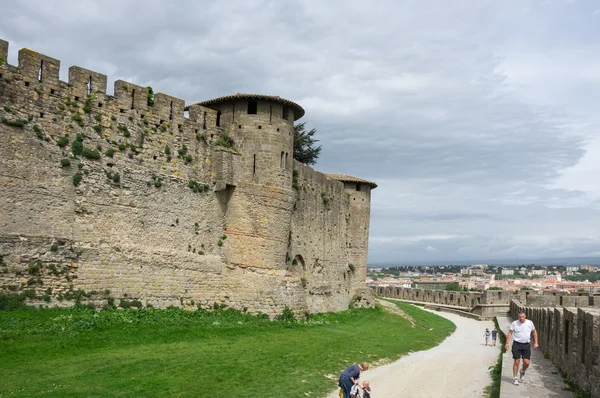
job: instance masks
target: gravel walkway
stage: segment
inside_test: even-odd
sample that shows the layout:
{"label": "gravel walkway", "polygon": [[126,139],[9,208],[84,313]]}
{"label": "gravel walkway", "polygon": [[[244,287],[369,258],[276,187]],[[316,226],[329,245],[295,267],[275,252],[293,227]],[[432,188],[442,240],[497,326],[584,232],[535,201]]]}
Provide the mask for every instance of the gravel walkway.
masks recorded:
{"label": "gravel walkway", "polygon": [[[478,321],[450,313],[431,311],[452,321],[457,327],[454,333],[439,345],[429,350],[412,353],[393,363],[371,369],[361,374],[361,381],[370,380],[372,391],[372,397],[379,398],[442,397],[446,398],[461,397],[483,397],[483,389],[492,383],[489,373],[489,367],[496,364],[500,351],[500,347],[485,346],[483,335],[486,327],[492,330],[494,326],[492,321]],[[338,390],[331,393],[327,398],[338,398]]]}

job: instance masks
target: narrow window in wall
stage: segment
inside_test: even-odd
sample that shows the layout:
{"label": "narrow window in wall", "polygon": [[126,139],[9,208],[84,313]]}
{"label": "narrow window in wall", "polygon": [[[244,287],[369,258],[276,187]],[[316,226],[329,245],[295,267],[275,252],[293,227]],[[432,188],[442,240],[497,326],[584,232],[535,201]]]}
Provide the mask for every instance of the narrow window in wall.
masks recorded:
{"label": "narrow window in wall", "polygon": [[272,124],[272,105],[270,105],[270,113],[269,120],[269,124]]}
{"label": "narrow window in wall", "polygon": [[135,89],[132,89],[132,96],[131,109],[134,109],[135,99]]}
{"label": "narrow window in wall", "polygon": [[90,76],[87,83],[87,95],[90,95],[92,92],[92,77]]}
{"label": "narrow window in wall", "polygon": [[41,59],[40,66],[38,73],[38,81],[41,82],[42,82],[43,76],[43,67],[44,61],[42,60]]}
{"label": "narrow window in wall", "polygon": [[254,154],[253,157],[253,175],[257,174],[256,173],[256,154]]}
{"label": "narrow window in wall", "polygon": [[172,120],[173,118],[173,101],[171,101],[170,104],[170,115],[169,119]]}
{"label": "narrow window in wall", "polygon": [[203,116],[203,129],[206,129],[206,119],[207,113],[208,112],[204,111]]}
{"label": "narrow window in wall", "polygon": [[361,191],[361,185],[362,184],[358,183],[356,185],[356,191]]}
{"label": "narrow window in wall", "polygon": [[285,161],[284,168],[287,169],[288,167],[288,153],[286,153],[285,156]]}
{"label": "narrow window in wall", "polygon": [[280,163],[280,168],[283,168],[284,166],[284,153],[282,150],[281,154]]}
{"label": "narrow window in wall", "polygon": [[288,107],[284,106],[282,111],[282,118],[285,120],[287,120],[289,116],[289,112]]}
{"label": "narrow window in wall", "polygon": [[217,111],[216,124],[217,127],[220,127],[220,123],[221,111]]}
{"label": "narrow window in wall", "polygon": [[257,114],[257,101],[248,101],[248,114]]}

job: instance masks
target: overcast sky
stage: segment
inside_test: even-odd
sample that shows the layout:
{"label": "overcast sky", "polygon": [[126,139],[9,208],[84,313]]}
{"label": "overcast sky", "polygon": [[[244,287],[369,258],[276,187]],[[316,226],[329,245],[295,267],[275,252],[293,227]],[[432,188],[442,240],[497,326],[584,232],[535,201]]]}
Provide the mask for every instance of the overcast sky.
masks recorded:
{"label": "overcast sky", "polygon": [[46,1],[0,0],[0,38],[10,41],[9,63],[17,64],[17,51],[24,46],[61,60],[61,79],[66,80],[69,66],[76,65],[107,74],[111,94],[113,81],[122,79],[193,102],[238,92],[280,95],[305,107],[307,128],[316,127],[323,149],[316,168],[327,173],[345,173],[375,181],[379,186],[372,194],[369,263],[427,261],[440,263],[473,259],[516,259],[600,255],[600,3],[594,0],[525,0],[363,1],[198,1],[108,0]]}

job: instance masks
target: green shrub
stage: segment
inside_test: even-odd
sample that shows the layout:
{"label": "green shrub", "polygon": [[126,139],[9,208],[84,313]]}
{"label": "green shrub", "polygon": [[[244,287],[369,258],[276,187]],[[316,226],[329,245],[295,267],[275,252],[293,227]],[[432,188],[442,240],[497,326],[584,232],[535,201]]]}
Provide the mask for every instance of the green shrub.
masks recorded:
{"label": "green shrub", "polygon": [[99,151],[89,149],[84,147],[82,153],[83,157],[87,158],[88,159],[92,159],[97,160],[101,158],[101,155]]}
{"label": "green shrub", "polygon": [[81,173],[77,173],[73,175],[72,181],[74,186],[78,186],[80,183],[82,179],[82,175]]}
{"label": "green shrub", "polygon": [[129,138],[131,135],[130,131],[128,129],[125,125],[120,125],[119,124],[118,129],[124,136],[124,137]]}
{"label": "green shrub", "polygon": [[118,147],[120,151],[125,151],[127,148],[128,144],[126,142],[122,142],[118,144]]}
{"label": "green shrub", "polygon": [[28,267],[28,274],[31,275],[39,275],[40,273],[41,267],[41,263],[39,262],[35,262],[37,263],[31,264]]}
{"label": "green shrub", "polygon": [[100,125],[97,125],[93,126],[94,131],[98,133],[101,133],[102,131],[102,126]]}
{"label": "green shrub", "polygon": [[67,135],[65,135],[57,139],[57,145],[61,148],[62,148],[66,147],[69,143],[69,136]]}
{"label": "green shrub", "polygon": [[85,124],[83,119],[80,114],[75,114],[72,116],[72,120],[76,122],[80,127],[84,127]]}
{"label": "green shrub", "polygon": [[106,156],[112,158],[113,158],[115,151],[113,148],[109,148],[105,153]]}
{"label": "green shrub", "polygon": [[115,173],[112,178],[113,182],[118,184],[119,182],[120,184],[120,175],[119,173]]}
{"label": "green shrub", "polygon": [[349,263],[348,266],[349,270],[353,273],[355,272],[355,266],[353,264]]}
{"label": "green shrub", "polygon": [[27,124],[27,121],[18,119],[16,120],[9,120],[3,117],[1,120],[2,123],[9,126],[13,127],[22,128]]}
{"label": "green shrub", "polygon": [[220,248],[223,244],[223,241],[221,240],[220,239],[217,243]]}
{"label": "green shrub", "polygon": [[225,130],[220,130],[219,137],[219,139],[213,144],[216,146],[221,146],[232,149],[235,149],[235,143],[232,137],[229,136]]}
{"label": "green shrub", "polygon": [[71,146],[71,150],[74,156],[80,156],[83,154],[84,148],[83,139],[79,134],[76,139],[73,142]]}
{"label": "green shrub", "polygon": [[132,307],[135,307],[140,309],[144,306],[143,305],[140,300],[129,300],[131,301],[121,299],[119,303],[119,306],[125,309]]}
{"label": "green shrub", "polygon": [[86,103],[83,107],[84,108],[82,108],[84,112],[89,114],[90,112],[91,114],[92,109],[90,105]]}
{"label": "green shrub", "polygon": [[64,158],[62,159],[61,160],[61,167],[63,168],[70,167],[71,163],[69,159]]}
{"label": "green shrub", "polygon": [[158,176],[154,175],[153,174],[152,178],[154,182],[154,185],[156,188],[160,188],[162,185],[161,179]]}
{"label": "green shrub", "polygon": [[154,106],[154,95],[153,90],[151,86],[147,86],[148,93],[147,104],[149,106]]}
{"label": "green shrub", "polygon": [[24,303],[26,297],[22,294],[9,294],[7,295],[0,293],[0,311],[11,311],[24,308],[27,306]]}
{"label": "green shrub", "polygon": [[54,244],[53,244],[50,249],[52,251],[50,252],[56,253],[58,250],[58,245]]}
{"label": "green shrub", "polygon": [[164,151],[167,156],[171,155],[171,150],[169,146],[166,146],[165,149],[165,151]]}
{"label": "green shrub", "polygon": [[282,312],[282,313],[277,316],[276,319],[280,321],[291,322],[296,322],[296,319],[293,312],[290,308],[286,306]]}
{"label": "green shrub", "polygon": [[209,185],[207,184],[203,184],[199,183],[194,180],[190,180],[188,184],[188,187],[195,193],[201,193],[209,190]]}
{"label": "green shrub", "polygon": [[184,144],[181,149],[178,150],[178,154],[180,158],[184,158],[188,151],[188,149],[186,145]]}

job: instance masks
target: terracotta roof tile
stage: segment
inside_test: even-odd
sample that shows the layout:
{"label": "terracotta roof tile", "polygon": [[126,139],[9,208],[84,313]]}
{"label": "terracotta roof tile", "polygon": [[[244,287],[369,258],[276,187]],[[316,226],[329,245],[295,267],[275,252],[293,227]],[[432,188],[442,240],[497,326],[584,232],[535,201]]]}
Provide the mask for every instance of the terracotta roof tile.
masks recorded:
{"label": "terracotta roof tile", "polygon": [[217,104],[229,101],[242,99],[253,100],[263,100],[277,102],[281,104],[289,106],[294,109],[294,116],[295,120],[297,120],[304,116],[305,112],[301,106],[294,102],[278,96],[272,96],[260,94],[252,94],[236,93],[238,94],[224,96],[208,100],[195,103],[191,105],[185,107],[185,110],[188,110],[189,106],[198,105],[208,107]]}
{"label": "terracotta roof tile", "polygon": [[370,185],[373,189],[377,187],[377,184],[374,183],[360,178],[351,176],[346,174],[326,174],[327,178],[336,180],[344,182],[355,182],[362,183]]}

